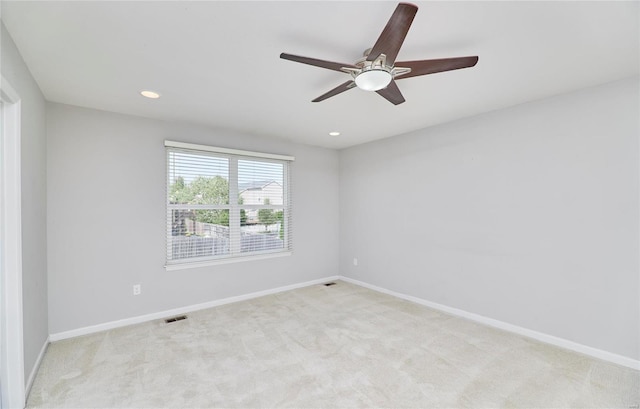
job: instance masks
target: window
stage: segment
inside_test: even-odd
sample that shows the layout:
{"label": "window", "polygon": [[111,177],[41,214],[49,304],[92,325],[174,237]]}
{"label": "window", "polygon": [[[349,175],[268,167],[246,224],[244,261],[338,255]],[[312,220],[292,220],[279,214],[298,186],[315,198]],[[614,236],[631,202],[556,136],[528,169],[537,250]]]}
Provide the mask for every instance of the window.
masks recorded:
{"label": "window", "polygon": [[167,155],[167,269],[194,266],[225,260],[238,260],[243,258],[290,254],[291,248],[291,218],[289,164],[295,159],[290,156],[267,154],[175,142],[165,141]]}

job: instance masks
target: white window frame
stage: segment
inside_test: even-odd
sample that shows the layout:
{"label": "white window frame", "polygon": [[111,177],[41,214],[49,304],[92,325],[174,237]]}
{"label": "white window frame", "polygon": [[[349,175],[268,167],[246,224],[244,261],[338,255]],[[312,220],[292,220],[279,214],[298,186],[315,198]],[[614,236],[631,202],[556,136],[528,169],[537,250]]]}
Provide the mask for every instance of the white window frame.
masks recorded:
{"label": "white window frame", "polygon": [[[291,190],[290,171],[291,163],[295,160],[293,156],[258,152],[195,144],[175,141],[165,140],[164,144],[167,156],[167,172],[165,184],[166,190],[166,228],[165,232],[167,249],[166,262],[165,266],[166,270],[175,270],[269,258],[287,256],[292,255],[291,236]],[[230,245],[231,246],[229,255],[217,256],[195,257],[186,259],[173,260],[169,258],[168,249],[172,248],[172,227],[171,218],[172,210],[179,208],[198,208],[200,205],[171,205],[169,199],[170,188],[169,165],[169,152],[177,152],[181,151],[196,153],[214,153],[216,157],[226,158],[229,162],[229,199],[238,197],[238,160],[247,159],[256,159],[281,163],[285,163],[284,170],[283,205],[272,206],[276,208],[283,208],[287,217],[287,226],[284,232],[284,248],[280,249],[249,253],[240,253],[240,219],[240,208],[269,208],[262,205],[240,205],[231,200],[228,205],[214,206],[221,209],[229,209]],[[204,206],[208,208],[213,206]]]}

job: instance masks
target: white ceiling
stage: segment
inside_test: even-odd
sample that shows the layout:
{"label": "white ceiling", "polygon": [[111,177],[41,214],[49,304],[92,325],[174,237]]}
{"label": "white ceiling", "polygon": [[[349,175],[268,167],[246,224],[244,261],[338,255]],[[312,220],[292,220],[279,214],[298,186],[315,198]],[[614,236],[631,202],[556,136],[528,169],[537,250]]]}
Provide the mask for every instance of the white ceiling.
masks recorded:
{"label": "white ceiling", "polygon": [[[349,79],[349,75],[279,59],[281,52],[353,64],[365,49],[372,46],[395,8],[397,2],[333,1],[314,2],[170,1],[113,2],[2,1],[2,18],[47,100],[57,102],[148,117],[191,122],[332,148],[342,148],[533,100],[639,74],[639,2],[417,2],[419,9],[397,61],[479,55],[477,67],[397,81],[407,101],[396,107],[376,94],[354,89],[317,104],[309,101]],[[163,95],[159,100],[147,100],[138,94],[141,89],[155,89]],[[327,132],[337,130],[343,135],[331,138]]]}

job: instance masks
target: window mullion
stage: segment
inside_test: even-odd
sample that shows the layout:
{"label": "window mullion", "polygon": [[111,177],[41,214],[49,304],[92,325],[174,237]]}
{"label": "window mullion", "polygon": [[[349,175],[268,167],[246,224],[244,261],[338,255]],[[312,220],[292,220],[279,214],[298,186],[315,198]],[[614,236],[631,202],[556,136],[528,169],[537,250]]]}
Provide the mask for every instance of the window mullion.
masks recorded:
{"label": "window mullion", "polygon": [[240,242],[241,244],[240,217],[240,208],[238,202],[238,159],[232,156],[229,161],[229,203],[230,207],[229,216],[230,240],[230,254],[239,254],[241,249]]}
{"label": "window mullion", "polygon": [[283,203],[284,207],[283,214],[284,248],[290,251],[291,247],[291,190],[290,171],[289,166],[284,166],[283,173]]}
{"label": "window mullion", "polygon": [[211,205],[203,204],[205,205],[195,204],[168,204],[167,206],[169,210],[225,210],[230,209],[230,205],[225,204],[223,205]]}

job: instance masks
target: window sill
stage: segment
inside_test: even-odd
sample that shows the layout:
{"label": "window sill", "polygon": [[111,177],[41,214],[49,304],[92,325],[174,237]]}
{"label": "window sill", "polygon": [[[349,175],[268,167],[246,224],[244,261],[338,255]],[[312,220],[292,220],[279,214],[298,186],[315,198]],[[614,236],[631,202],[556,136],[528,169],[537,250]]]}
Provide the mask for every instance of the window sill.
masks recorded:
{"label": "window sill", "polygon": [[166,271],[170,271],[204,267],[233,263],[250,261],[259,260],[289,256],[292,255],[292,251],[285,251],[283,252],[269,253],[240,257],[234,257],[194,262],[187,262],[171,264],[166,264],[165,267]]}

